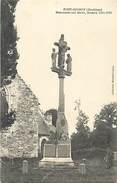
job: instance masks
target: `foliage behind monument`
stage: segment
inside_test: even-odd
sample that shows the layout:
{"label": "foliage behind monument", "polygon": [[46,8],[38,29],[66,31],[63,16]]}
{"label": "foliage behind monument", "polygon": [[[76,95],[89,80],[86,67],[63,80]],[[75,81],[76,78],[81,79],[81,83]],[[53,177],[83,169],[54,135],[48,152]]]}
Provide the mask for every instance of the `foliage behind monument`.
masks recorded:
{"label": "foliage behind monument", "polygon": [[14,78],[17,72],[16,65],[17,67],[17,60],[19,56],[18,57],[17,47],[16,49],[18,37],[17,36],[17,32],[16,28],[14,24],[15,20],[15,11],[16,5],[18,1],[19,0],[2,0],[1,3],[1,85],[8,84],[8,78],[9,76],[12,80]]}

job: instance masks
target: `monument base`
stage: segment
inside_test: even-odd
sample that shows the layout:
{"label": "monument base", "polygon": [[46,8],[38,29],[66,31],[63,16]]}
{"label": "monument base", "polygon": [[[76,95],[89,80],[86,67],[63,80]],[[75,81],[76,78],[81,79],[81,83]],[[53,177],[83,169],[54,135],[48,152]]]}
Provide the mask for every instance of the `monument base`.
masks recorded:
{"label": "monument base", "polygon": [[70,158],[44,158],[39,162],[39,166],[40,168],[44,168],[51,167],[49,168],[62,167],[63,169],[63,167],[67,168],[68,167],[74,167],[74,164],[72,159]]}
{"label": "monument base", "polygon": [[73,167],[74,165],[73,161],[71,157],[71,144],[66,142],[67,143],[61,143],[63,142],[56,144],[45,144],[44,147],[44,151],[43,158],[39,163],[39,167],[44,167],[42,168],[51,167]]}

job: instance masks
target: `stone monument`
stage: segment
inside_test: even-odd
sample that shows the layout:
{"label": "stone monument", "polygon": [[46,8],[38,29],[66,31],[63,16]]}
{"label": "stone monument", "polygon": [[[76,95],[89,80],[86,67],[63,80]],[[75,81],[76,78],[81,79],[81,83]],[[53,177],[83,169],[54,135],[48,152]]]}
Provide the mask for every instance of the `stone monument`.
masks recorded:
{"label": "stone monument", "polygon": [[69,49],[70,51],[70,47],[67,46],[67,42],[65,41],[64,40],[64,35],[62,34],[59,41],[54,43],[55,47],[56,45],[58,49],[57,53],[54,47],[52,50],[54,50],[53,51],[51,55],[52,61],[52,69],[51,67],[52,72],[53,72],[57,73],[59,80],[59,103],[57,116],[55,140],[54,143],[49,143],[44,145],[44,150],[43,159],[40,161],[39,166],[54,166],[59,165],[74,166],[73,162],[71,158],[71,143],[69,138],[68,129],[68,124],[65,115],[65,103],[64,86],[64,82],[65,76],[71,76],[72,72],[71,71],[71,64],[72,59],[70,55],[71,54],[67,54],[67,58],[66,59],[66,54]]}

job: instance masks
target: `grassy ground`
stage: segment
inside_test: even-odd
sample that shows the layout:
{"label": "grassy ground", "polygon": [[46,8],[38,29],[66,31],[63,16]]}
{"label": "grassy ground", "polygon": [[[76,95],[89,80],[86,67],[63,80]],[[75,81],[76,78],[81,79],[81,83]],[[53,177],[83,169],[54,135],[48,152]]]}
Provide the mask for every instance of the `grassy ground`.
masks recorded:
{"label": "grassy ground", "polygon": [[91,160],[87,163],[86,170],[86,175],[84,176],[81,175],[79,171],[79,167],[77,164],[75,168],[68,169],[64,168],[64,169],[59,168],[55,169],[39,169],[38,166],[38,160],[29,160],[29,171],[27,175],[23,175],[22,170],[22,160],[16,160],[13,162],[6,160],[4,160],[4,162],[2,165],[2,183],[117,183],[117,169],[113,168],[110,169],[106,169],[103,162],[100,162],[96,160]]}

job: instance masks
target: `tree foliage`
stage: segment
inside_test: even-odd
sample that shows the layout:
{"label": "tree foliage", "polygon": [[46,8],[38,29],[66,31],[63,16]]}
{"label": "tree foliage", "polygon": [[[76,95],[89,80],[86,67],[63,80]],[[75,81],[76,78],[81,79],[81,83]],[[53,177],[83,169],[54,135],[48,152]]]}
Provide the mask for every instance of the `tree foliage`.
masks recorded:
{"label": "tree foliage", "polygon": [[103,122],[101,122],[93,131],[90,136],[90,142],[92,146],[92,147],[107,148],[109,145],[110,147],[111,137],[111,128],[110,128]]}
{"label": "tree foliage", "polygon": [[105,147],[103,148],[110,146],[112,138],[112,131],[113,125],[117,127],[117,103],[115,102],[113,103],[111,103],[103,106],[103,107],[99,113],[95,115],[95,120],[94,129],[92,133],[92,145],[94,146],[101,147]]}
{"label": "tree foliage", "polygon": [[[4,90],[1,90],[0,95],[0,103],[1,101],[0,106],[0,116],[1,122],[6,114],[7,114],[8,110],[8,103],[6,99],[6,95]],[[4,107],[3,108],[3,106],[4,106]]]}
{"label": "tree foliage", "polygon": [[15,76],[17,72],[16,65],[17,67],[17,59],[19,58],[16,46],[17,46],[17,42],[18,38],[17,35],[17,31],[14,25],[15,19],[15,8],[18,1],[19,0],[2,0],[1,3],[1,85],[8,84],[11,82],[11,78],[12,80]]}
{"label": "tree foliage", "polygon": [[6,99],[6,95],[4,91],[4,86],[10,84],[12,80],[13,79],[14,79],[17,72],[17,67],[16,69],[17,64],[17,60],[19,57],[17,50],[17,39],[18,41],[16,26],[15,28],[14,22],[15,24],[15,10],[18,0],[1,0],[1,68],[0,87],[0,110],[0,128],[4,128],[10,126],[13,122],[15,117],[15,111],[10,111],[7,100]]}
{"label": "tree foliage", "polygon": [[76,131],[76,133],[73,133],[71,137],[72,150],[75,151],[77,151],[79,149],[88,147],[89,143],[88,142],[90,131],[89,126],[88,128],[88,123],[89,119],[87,115],[81,110],[80,109],[79,114],[77,118]]}
{"label": "tree foliage", "polygon": [[77,120],[76,129],[78,134],[83,133],[87,133],[89,130],[88,123],[89,119],[87,115],[81,110],[80,109],[79,114],[77,118]]}
{"label": "tree foliage", "polygon": [[100,113],[95,115],[95,126],[93,127],[98,128],[96,127],[103,123],[107,125],[108,127],[112,128],[114,124],[116,127],[117,125],[117,103],[115,102],[113,103],[111,103],[106,105],[101,109]]}

